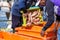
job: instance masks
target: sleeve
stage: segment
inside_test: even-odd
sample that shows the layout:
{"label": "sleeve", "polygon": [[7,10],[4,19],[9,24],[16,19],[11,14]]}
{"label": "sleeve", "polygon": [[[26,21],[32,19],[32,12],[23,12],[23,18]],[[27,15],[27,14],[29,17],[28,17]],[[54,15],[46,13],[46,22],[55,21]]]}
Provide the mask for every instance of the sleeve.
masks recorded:
{"label": "sleeve", "polygon": [[25,3],[27,2],[24,0],[19,0],[18,4],[19,6],[19,10],[22,10],[25,14],[27,12],[26,8],[27,10]]}
{"label": "sleeve", "polygon": [[48,20],[46,24],[43,28],[42,30],[45,31],[53,24],[54,20],[54,4],[49,0],[47,0],[46,3],[46,9],[48,16]]}

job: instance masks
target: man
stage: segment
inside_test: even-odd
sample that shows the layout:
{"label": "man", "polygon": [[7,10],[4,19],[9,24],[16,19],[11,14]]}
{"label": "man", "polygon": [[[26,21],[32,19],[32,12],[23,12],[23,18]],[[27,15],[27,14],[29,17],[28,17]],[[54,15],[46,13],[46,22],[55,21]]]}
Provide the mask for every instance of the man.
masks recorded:
{"label": "man", "polygon": [[[57,29],[58,30],[57,33],[57,40],[60,40],[60,0],[51,0],[51,2],[53,2],[55,6],[55,9],[57,7],[56,11],[57,9],[56,16],[56,20],[55,31]],[[58,2],[58,3],[57,4],[57,2]]]}
{"label": "man", "polygon": [[21,12],[20,14],[21,9],[24,13],[24,16],[28,15],[26,14],[27,10],[25,9],[28,9],[31,5],[33,1],[31,0],[15,0],[15,1],[12,8],[11,13],[12,11],[12,26],[13,32],[15,32],[15,28],[19,26],[22,26],[23,21],[22,14]]}
{"label": "man", "polygon": [[26,13],[25,8],[26,8],[25,1],[26,0],[15,0],[11,10],[12,16],[12,24],[13,34],[15,32],[15,28],[19,26],[22,26],[23,20],[22,15],[23,14],[19,12],[22,10],[24,10]]}
{"label": "man", "polygon": [[[46,2],[46,9],[48,16],[48,20],[46,24],[43,28],[41,32],[41,35],[44,36],[45,31],[53,24],[54,20],[54,7],[53,3],[49,0],[45,0]],[[43,1],[44,0],[42,0],[42,1]]]}

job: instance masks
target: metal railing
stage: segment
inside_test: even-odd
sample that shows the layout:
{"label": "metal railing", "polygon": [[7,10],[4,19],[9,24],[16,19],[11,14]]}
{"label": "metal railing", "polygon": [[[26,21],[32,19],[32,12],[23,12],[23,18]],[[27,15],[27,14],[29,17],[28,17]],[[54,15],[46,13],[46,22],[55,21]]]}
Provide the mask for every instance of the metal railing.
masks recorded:
{"label": "metal railing", "polygon": [[9,21],[13,21],[11,20],[0,20],[0,22]]}

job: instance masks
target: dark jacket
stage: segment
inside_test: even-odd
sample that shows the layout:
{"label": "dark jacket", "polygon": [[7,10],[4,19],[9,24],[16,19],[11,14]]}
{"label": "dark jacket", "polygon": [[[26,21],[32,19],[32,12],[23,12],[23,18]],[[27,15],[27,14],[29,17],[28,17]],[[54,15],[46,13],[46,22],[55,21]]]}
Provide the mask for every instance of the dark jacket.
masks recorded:
{"label": "dark jacket", "polygon": [[26,7],[25,2],[25,0],[16,0],[13,5],[11,10],[12,14],[12,15],[19,16],[20,16],[20,11],[21,9]]}
{"label": "dark jacket", "polygon": [[43,28],[42,30],[45,31],[53,24],[54,20],[54,5],[50,0],[46,0],[46,9],[48,16],[48,20],[46,24]]}
{"label": "dark jacket", "polygon": [[11,10],[12,14],[16,16],[20,16],[20,12],[22,9],[25,13],[26,12],[26,8],[27,9],[31,6],[33,2],[37,2],[34,0],[15,0],[15,1]]}

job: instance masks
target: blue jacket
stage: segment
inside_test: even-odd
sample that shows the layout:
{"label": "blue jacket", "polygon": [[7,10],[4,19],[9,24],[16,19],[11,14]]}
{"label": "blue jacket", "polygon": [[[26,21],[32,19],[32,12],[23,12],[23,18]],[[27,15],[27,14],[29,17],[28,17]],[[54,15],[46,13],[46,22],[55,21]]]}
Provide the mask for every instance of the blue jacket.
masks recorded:
{"label": "blue jacket", "polygon": [[11,11],[12,15],[18,16],[22,16],[20,14],[20,9],[26,7],[25,2],[27,1],[23,0],[17,0],[19,1],[16,0],[13,5]]}

